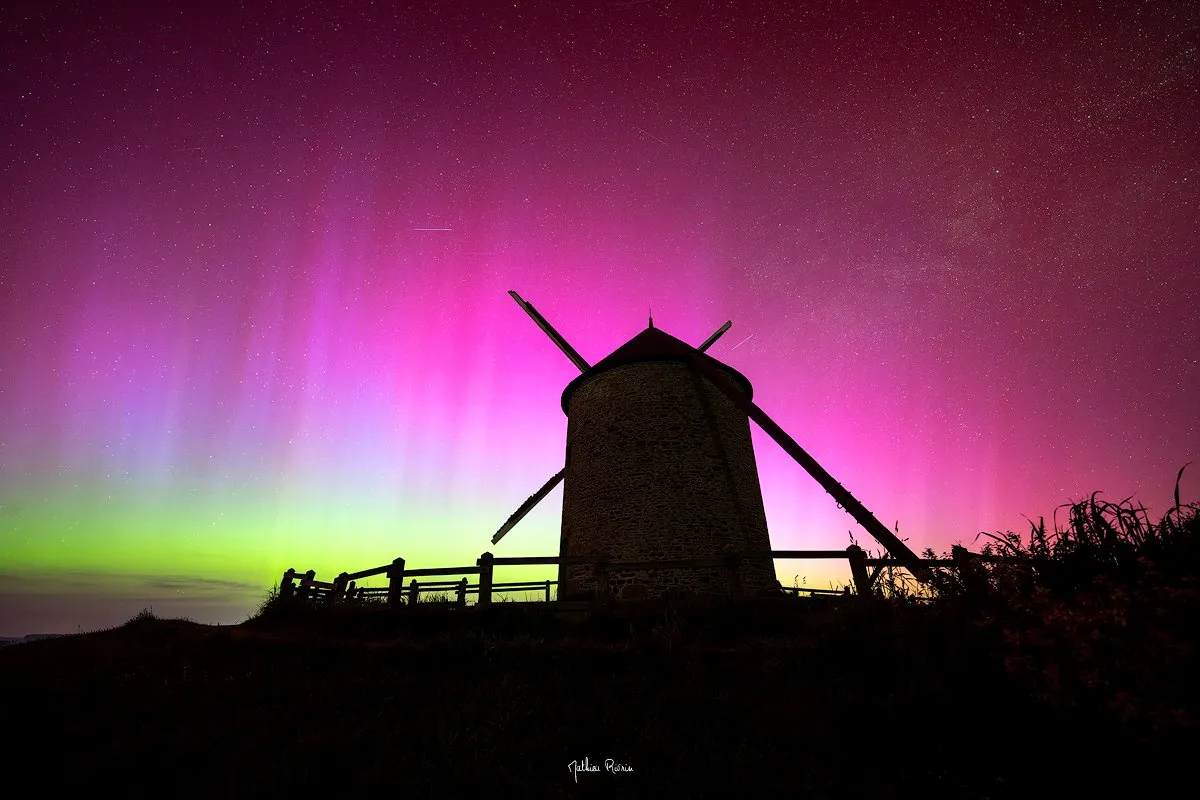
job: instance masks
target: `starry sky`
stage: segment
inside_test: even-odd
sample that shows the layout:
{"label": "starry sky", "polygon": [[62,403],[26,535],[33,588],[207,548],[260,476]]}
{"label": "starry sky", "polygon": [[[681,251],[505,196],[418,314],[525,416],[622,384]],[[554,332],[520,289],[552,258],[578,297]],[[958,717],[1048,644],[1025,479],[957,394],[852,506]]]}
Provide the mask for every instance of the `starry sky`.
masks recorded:
{"label": "starry sky", "polygon": [[[729,318],[734,327],[708,352],[750,378],[757,403],[914,550],[973,542],[980,531],[1014,530],[1098,489],[1114,501],[1134,494],[1156,517],[1168,507],[1177,469],[1200,456],[1200,71],[1198,6],[1172,2],[616,2],[76,3],[18,0],[0,12],[0,636],[116,625],[143,609],[212,623],[244,620],[288,566],[331,577],[405,557],[411,567],[471,564],[485,549],[507,556],[557,553],[561,486],[493,548],[489,538],[515,508],[562,466],[566,425],[559,394],[577,371],[505,292],[520,291],[592,364],[645,328],[650,308],[657,327],[696,345]],[[877,545],[757,427],[753,433],[773,546],[780,549]],[[846,582],[837,562],[776,562],[781,583],[826,587]],[[1186,500],[1200,496],[1200,476],[1187,472],[1180,486]],[[537,569],[499,573],[498,580],[547,576]]]}

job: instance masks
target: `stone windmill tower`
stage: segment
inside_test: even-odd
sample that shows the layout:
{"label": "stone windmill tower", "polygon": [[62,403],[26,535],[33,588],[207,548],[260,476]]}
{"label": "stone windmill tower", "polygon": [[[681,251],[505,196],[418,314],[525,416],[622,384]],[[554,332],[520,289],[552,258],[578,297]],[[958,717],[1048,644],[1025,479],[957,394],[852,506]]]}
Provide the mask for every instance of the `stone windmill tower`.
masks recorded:
{"label": "stone windmill tower", "polygon": [[[732,325],[729,321],[696,348],[654,327],[652,318],[648,327],[595,365],[589,365],[526,300],[509,293],[581,372],[563,391],[561,405],[568,418],[565,466],[515,512],[492,538],[494,544],[564,479],[560,556],[604,557],[615,563],[720,557],[727,553],[763,553],[771,550],[749,426],[753,418],[901,563],[922,578],[925,572],[918,558],[752,402],[752,384],[740,373],[704,352]],[[672,586],[695,592],[723,592],[728,578],[724,568],[627,569],[613,568],[607,575],[608,585],[621,600],[657,596]],[[771,560],[742,560],[736,572],[746,594],[770,594],[777,585]],[[591,565],[560,566],[559,598],[590,597],[597,587]]]}

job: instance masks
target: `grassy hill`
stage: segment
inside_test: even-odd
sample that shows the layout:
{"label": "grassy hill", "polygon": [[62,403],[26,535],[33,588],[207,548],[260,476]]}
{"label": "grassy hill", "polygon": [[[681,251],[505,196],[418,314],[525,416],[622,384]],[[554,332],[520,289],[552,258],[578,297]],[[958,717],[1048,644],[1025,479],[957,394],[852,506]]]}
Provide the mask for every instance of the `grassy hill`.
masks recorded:
{"label": "grassy hill", "polygon": [[[993,543],[1018,558],[1012,564],[984,565],[968,560],[940,572],[932,598],[917,598],[898,583],[886,584],[878,598],[708,609],[702,615],[682,601],[641,619],[561,623],[542,610],[499,604],[492,615],[306,607],[274,599],[243,625],[217,628],[143,615],[116,629],[0,649],[1,722],[10,734],[9,763],[36,771],[41,785],[194,793],[204,790],[237,794],[398,788],[421,797],[458,796],[471,789],[518,790],[526,797],[770,794],[827,797],[1024,798],[1032,794],[1145,796],[1186,774],[1197,740],[1197,634],[1200,594],[1194,575],[1200,531],[1195,506],[1178,507],[1148,533],[1114,521],[1125,506],[1097,504],[1071,528]],[[1084,540],[1104,520],[1117,531],[1109,553],[1086,552]],[[600,771],[572,773],[585,760]],[[606,758],[631,770],[607,772]]]}

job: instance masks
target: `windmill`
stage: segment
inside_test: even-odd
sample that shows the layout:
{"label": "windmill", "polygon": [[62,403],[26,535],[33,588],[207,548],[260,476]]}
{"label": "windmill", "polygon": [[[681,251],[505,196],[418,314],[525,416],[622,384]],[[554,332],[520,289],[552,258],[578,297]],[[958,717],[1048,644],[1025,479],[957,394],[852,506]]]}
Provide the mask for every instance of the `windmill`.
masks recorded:
{"label": "windmill", "polygon": [[[560,556],[598,556],[620,563],[718,556],[728,552],[751,553],[771,550],[749,426],[752,419],[817,481],[896,561],[923,580],[928,572],[918,557],[752,401],[753,387],[741,373],[706,354],[708,349],[732,326],[729,320],[696,348],[654,327],[652,317],[647,328],[592,366],[526,301],[512,290],[509,294],[581,372],[562,392],[561,406],[568,419],[565,465],[517,509],[491,539],[495,545],[559,483],[565,481]],[[609,571],[606,581],[624,599],[659,595],[671,584],[697,591],[720,588],[725,578],[722,570],[641,570]],[[770,593],[776,586],[773,563],[767,559],[749,559],[737,566],[739,583],[747,593]],[[562,565],[559,574],[559,597],[588,596],[596,589],[591,565]]]}

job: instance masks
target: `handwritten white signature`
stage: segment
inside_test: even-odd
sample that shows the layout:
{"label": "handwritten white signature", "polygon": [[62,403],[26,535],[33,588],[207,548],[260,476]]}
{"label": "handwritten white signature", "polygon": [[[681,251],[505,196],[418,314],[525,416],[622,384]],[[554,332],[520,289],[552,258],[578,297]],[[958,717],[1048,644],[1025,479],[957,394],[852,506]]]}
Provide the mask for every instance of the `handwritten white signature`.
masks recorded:
{"label": "handwritten white signature", "polygon": [[[567,766],[573,775],[575,782],[578,783],[578,774],[581,772],[600,772],[602,767],[590,763],[586,756],[582,761],[574,760]],[[632,767],[617,762],[612,758],[604,760],[603,770],[615,774],[621,772],[633,772]]]}

